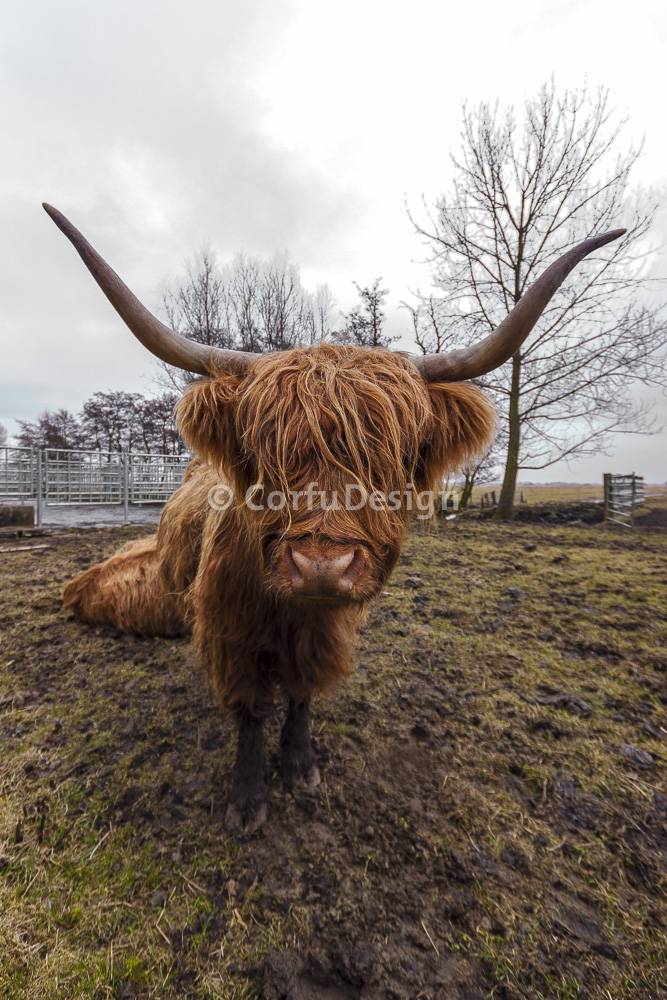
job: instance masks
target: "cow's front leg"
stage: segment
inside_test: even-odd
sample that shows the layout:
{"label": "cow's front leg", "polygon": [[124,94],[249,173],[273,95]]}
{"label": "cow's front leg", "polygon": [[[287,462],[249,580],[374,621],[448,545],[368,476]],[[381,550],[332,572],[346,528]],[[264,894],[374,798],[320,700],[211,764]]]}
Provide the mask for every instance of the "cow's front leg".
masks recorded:
{"label": "cow's front leg", "polygon": [[232,836],[254,833],[266,820],[268,788],[266,777],[263,734],[263,720],[252,715],[246,709],[241,709],[236,712],[238,736],[236,761],[232,773],[232,785],[225,820],[226,831]]}
{"label": "cow's front leg", "polygon": [[284,786],[290,790],[296,787],[316,787],[320,781],[320,775],[316,763],[309,731],[310,707],[310,697],[298,701],[290,697],[285,722],[282,729],[280,745],[281,751],[281,770]]}

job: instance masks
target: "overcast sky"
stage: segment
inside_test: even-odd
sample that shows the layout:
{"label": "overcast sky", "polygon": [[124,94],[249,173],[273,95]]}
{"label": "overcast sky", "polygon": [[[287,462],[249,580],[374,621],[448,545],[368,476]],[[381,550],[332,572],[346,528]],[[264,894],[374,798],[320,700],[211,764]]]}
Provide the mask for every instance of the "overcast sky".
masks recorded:
{"label": "overcast sky", "polygon": [[[327,281],[342,309],[350,309],[356,296],[353,280],[368,285],[379,275],[390,292],[387,311],[391,332],[407,331],[407,315],[398,306],[416,287],[429,288],[429,271],[405,210],[446,191],[450,180],[449,151],[458,148],[462,101],[498,100],[521,106],[553,72],[559,88],[609,86],[613,105],[632,116],[626,142],[646,136],[646,151],[635,172],[636,183],[666,185],[665,95],[667,27],[664,3],[647,0],[512,0],[466,4],[435,0],[414,0],[410,5],[351,0],[327,4],[304,0],[94,0],[14,0],[3,6],[0,58],[2,156],[0,160],[0,422],[15,432],[14,418],[34,419],[44,407],[76,410],[98,389],[150,390],[153,363],[116,316],[66,241],[40,207],[47,200],[69,216],[149,307],[159,311],[161,284],[182,272],[184,259],[208,241],[223,261],[240,249],[263,257],[287,248],[309,289]],[[667,481],[667,437],[619,437],[611,456],[549,469],[523,479],[598,481],[603,471],[636,471],[655,481]],[[667,250],[654,262],[655,275],[667,276]],[[667,213],[661,214],[655,242],[667,236]],[[660,398],[655,412],[667,423],[667,402]]]}

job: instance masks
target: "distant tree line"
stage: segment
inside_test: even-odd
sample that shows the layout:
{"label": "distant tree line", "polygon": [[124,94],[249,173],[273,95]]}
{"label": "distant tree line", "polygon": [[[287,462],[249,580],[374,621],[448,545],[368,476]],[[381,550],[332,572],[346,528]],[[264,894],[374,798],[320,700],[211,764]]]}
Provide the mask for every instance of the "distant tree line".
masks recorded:
{"label": "distant tree line", "polygon": [[20,429],[16,439],[18,446],[60,449],[79,449],[109,451],[131,451],[153,453],[180,454],[186,449],[177,432],[173,412],[178,396],[174,391],[166,391],[155,397],[148,397],[136,392],[111,391],[96,393],[85,401],[79,415],[62,408],[54,411],[46,410],[34,421],[18,421]]}
{"label": "distant tree line", "polygon": [[163,296],[163,306],[170,326],[182,335],[211,346],[255,352],[281,350],[327,338],[330,334],[333,298],[327,286],[319,286],[314,296],[302,286],[298,268],[285,253],[265,261],[239,252],[228,265],[218,266],[214,252],[204,246],[186,265],[184,277],[168,284]]}
{"label": "distant tree line", "polygon": [[[276,350],[283,350],[324,341],[370,347],[388,347],[393,339],[384,333],[384,303],[389,290],[380,288],[381,277],[369,287],[355,283],[360,299],[359,305],[346,314],[340,314],[328,285],[320,285],[313,294],[302,285],[298,268],[285,253],[265,260],[239,253],[226,265],[219,265],[212,249],[204,247],[186,263],[184,276],[169,283],[163,295],[163,308],[170,326],[185,337],[210,346],[261,353]],[[182,390],[193,376],[161,363],[162,373],[159,380],[164,385]]]}

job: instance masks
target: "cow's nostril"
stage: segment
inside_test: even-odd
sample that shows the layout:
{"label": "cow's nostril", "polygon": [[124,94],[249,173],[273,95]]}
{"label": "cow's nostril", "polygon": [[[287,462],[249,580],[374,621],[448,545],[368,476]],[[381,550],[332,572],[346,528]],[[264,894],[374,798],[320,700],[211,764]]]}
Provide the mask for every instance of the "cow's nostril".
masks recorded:
{"label": "cow's nostril", "polygon": [[300,585],[303,581],[303,575],[296,561],[299,557],[299,553],[295,552],[290,546],[287,546],[285,552],[285,564],[290,580],[295,585]]}
{"label": "cow's nostril", "polygon": [[303,593],[324,594],[340,594],[351,590],[360,576],[363,565],[363,554],[360,548],[350,548],[344,552],[311,548],[307,553],[295,546],[291,545],[285,548],[285,565],[292,585]]}
{"label": "cow's nostril", "polygon": [[357,548],[353,551],[351,561],[340,577],[340,582],[345,586],[353,586],[358,580],[363,569],[364,563],[363,553],[361,548]]}

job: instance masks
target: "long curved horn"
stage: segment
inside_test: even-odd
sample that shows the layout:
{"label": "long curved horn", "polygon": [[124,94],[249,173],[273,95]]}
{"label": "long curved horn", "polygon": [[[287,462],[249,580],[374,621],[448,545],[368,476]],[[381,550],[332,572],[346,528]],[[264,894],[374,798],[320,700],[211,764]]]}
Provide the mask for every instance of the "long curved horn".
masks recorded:
{"label": "long curved horn", "polygon": [[244,373],[250,363],[261,355],[248,352],[209,347],[183,337],[162,323],[150,313],[75,227],[57,210],[44,202],[45,211],[74,246],[88,269],[104,293],[136,338],[153,354],[168,364],[197,374],[208,375],[217,368],[225,368],[229,371],[240,374]]}
{"label": "long curved horn", "polygon": [[410,357],[426,382],[449,381],[461,381],[481,376],[501,366],[517,351],[531,331],[554,294],[575,266],[588,254],[626,234],[627,229],[618,229],[596,237],[589,238],[568,251],[552,264],[530,287],[508,315],[493,332],[473,346],[444,353]]}

